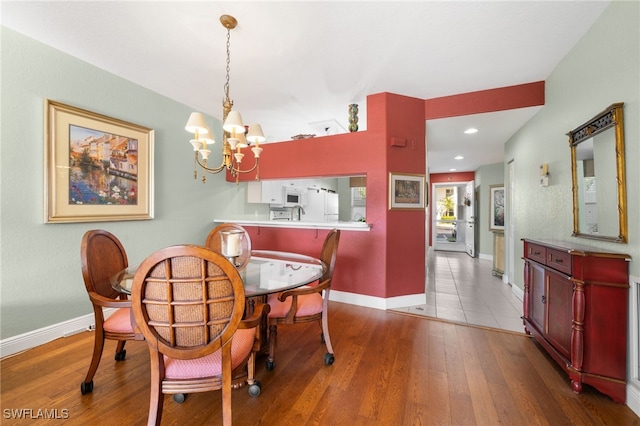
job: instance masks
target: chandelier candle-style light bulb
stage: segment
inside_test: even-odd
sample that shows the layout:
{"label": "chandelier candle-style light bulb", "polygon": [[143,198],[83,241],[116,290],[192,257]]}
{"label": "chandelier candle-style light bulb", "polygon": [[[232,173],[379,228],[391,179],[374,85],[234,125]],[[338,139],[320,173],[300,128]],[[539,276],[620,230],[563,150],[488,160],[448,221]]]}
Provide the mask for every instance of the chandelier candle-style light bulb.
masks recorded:
{"label": "chandelier candle-style light bulb", "polygon": [[[236,183],[239,183],[239,174],[256,171],[256,180],[259,180],[259,158],[263,150],[258,144],[266,140],[259,124],[249,125],[248,133],[243,123],[240,113],[232,109],[233,103],[229,96],[230,52],[230,33],[237,25],[237,20],[229,15],[222,15],[219,20],[227,31],[226,72],[226,82],[224,86],[224,93],[223,106],[222,163],[217,167],[207,167],[207,160],[211,152],[206,145],[215,143],[212,133],[206,122],[205,116],[199,112],[192,112],[185,127],[187,131],[194,134],[194,138],[190,142],[195,153],[194,172],[194,178],[197,178],[197,166],[201,167],[207,173],[218,173],[224,170],[228,170],[232,176],[236,177]],[[250,169],[244,170],[240,168],[244,155],[240,149],[248,147],[251,143],[255,144],[251,149],[254,155],[255,163]],[[201,180],[206,183],[206,177],[204,173]]]}
{"label": "chandelier candle-style light bulb", "polygon": [[207,133],[203,136],[201,137],[202,143],[202,149],[207,149],[207,144],[212,144],[216,143],[211,130],[207,125]]}

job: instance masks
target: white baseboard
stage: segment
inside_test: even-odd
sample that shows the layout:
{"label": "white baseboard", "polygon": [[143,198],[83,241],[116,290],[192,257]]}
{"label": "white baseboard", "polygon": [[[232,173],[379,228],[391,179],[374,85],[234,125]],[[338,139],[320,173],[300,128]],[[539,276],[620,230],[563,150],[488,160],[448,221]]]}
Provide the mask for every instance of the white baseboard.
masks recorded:
{"label": "white baseboard", "polygon": [[626,404],[636,415],[640,415],[640,389],[637,388],[627,383],[626,392]]}
{"label": "white baseboard", "polygon": [[481,260],[486,260],[492,262],[493,262],[493,256],[494,255],[490,254],[479,253],[478,258]]}
{"label": "white baseboard", "polygon": [[426,293],[401,296],[389,298],[384,298],[332,290],[330,294],[330,300],[360,306],[384,310],[410,306],[426,304]]}
{"label": "white baseboard", "polygon": [[83,316],[15,336],[0,340],[0,357],[3,358],[46,343],[61,337],[67,336],[87,330],[94,325],[94,318],[93,314],[89,314]]}
{"label": "white baseboard", "polygon": [[[83,316],[72,319],[56,324],[8,338],[0,340],[0,359],[38,346],[59,338],[68,336],[95,328],[94,314],[88,314]],[[105,319],[115,310],[107,307],[104,311]]]}
{"label": "white baseboard", "polygon": [[511,285],[512,291],[512,292],[519,300],[523,301],[524,297],[524,293],[522,289],[521,289],[515,285]]}

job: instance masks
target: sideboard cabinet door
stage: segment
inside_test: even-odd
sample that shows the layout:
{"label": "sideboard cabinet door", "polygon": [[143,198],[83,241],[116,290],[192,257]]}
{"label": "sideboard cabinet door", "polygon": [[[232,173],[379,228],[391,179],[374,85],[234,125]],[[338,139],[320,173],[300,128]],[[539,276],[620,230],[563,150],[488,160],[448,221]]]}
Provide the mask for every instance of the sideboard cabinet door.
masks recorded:
{"label": "sideboard cabinet door", "polygon": [[568,279],[568,277],[548,270],[546,274],[547,290],[547,304],[548,316],[546,332],[546,337],[564,357],[570,358],[572,324],[573,282]]}

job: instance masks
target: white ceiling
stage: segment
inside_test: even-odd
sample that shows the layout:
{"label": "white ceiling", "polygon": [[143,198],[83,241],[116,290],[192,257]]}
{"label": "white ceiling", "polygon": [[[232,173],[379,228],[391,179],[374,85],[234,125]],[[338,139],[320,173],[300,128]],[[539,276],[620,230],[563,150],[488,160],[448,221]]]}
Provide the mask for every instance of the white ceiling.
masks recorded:
{"label": "white ceiling", "polygon": [[[230,95],[246,123],[260,122],[269,141],[284,141],[297,134],[324,134],[323,129],[330,126],[329,135],[348,128],[347,104],[360,104],[360,129],[366,128],[366,95],[387,92],[426,99],[544,80],[605,9],[610,1],[372,1],[254,1],[90,1],[1,1],[1,24],[198,110],[220,118],[225,78],[226,31],[219,22],[220,15],[229,14],[238,19],[238,27],[231,32],[231,68]],[[475,171],[479,166],[503,161],[503,143],[540,109],[536,107],[504,112],[428,121],[427,126],[429,172]],[[470,137],[459,133],[471,124],[481,131]],[[454,155],[463,155],[465,160],[453,160]]]}

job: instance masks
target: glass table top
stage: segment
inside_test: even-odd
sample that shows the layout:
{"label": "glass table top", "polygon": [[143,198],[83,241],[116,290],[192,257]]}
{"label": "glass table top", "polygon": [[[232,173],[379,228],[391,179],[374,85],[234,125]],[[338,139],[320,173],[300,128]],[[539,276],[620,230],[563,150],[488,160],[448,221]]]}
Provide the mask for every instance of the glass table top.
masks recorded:
{"label": "glass table top", "polygon": [[[299,254],[287,252],[260,250],[253,250],[249,262],[239,272],[244,284],[246,298],[275,293],[309,284],[321,278],[327,266],[319,259]],[[137,265],[133,265],[122,271],[112,278],[111,283],[114,288],[123,293],[130,294]]]}

